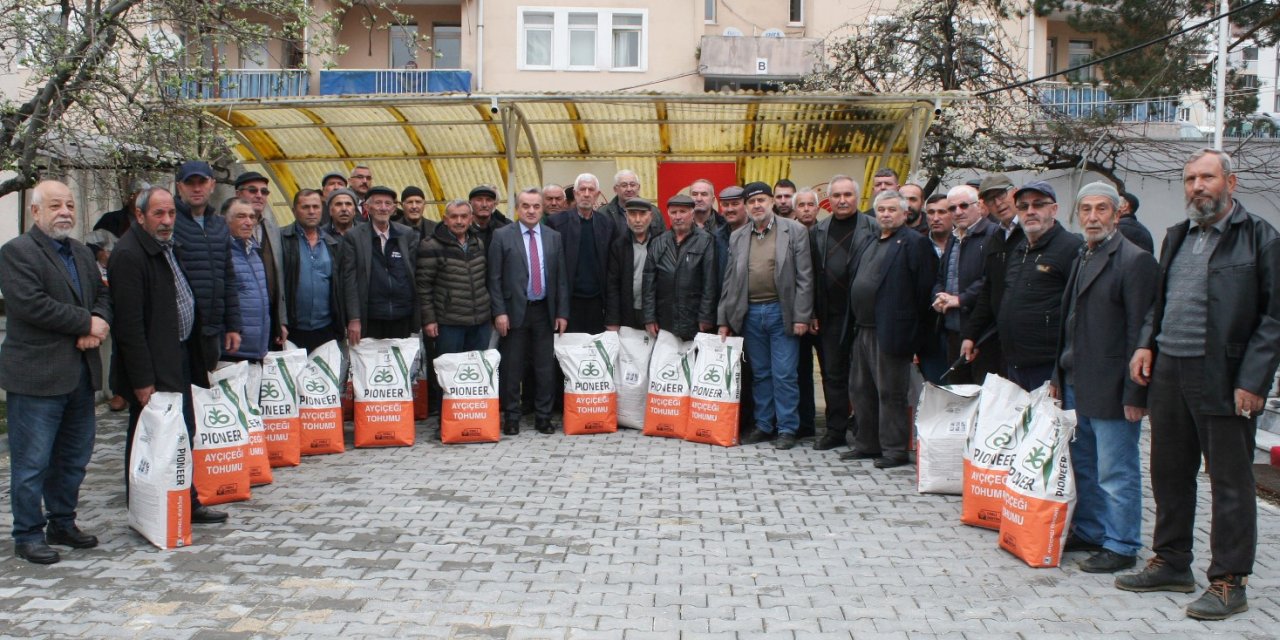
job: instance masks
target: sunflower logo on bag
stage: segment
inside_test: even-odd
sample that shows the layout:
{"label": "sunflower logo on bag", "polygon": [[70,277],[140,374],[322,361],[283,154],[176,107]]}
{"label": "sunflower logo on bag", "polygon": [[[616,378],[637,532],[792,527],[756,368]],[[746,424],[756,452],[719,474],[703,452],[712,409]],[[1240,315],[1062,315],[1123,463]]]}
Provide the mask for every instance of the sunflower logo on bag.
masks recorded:
{"label": "sunflower logo on bag", "polygon": [[1014,437],[1014,429],[1013,425],[1005,424],[996,429],[986,440],[986,446],[990,449],[995,450],[1007,448],[1013,443]]}
{"label": "sunflower logo on bag", "polygon": [[282,396],[278,387],[274,381],[266,380],[262,382],[260,394],[262,400],[280,400]]}
{"label": "sunflower logo on bag", "polygon": [[604,370],[594,361],[588,360],[579,367],[579,374],[584,378],[601,378]]}
{"label": "sunflower logo on bag", "polygon": [[455,377],[455,383],[462,386],[478,383],[482,381],[482,375],[478,368],[474,364],[468,363],[459,367]]}
{"label": "sunflower logo on bag", "polygon": [[659,372],[658,377],[662,380],[668,382],[679,382],[679,372],[674,363],[667,366]]}
{"label": "sunflower logo on bag", "polygon": [[711,365],[706,368],[701,378],[701,381],[710,384],[718,384],[726,379],[724,367],[720,365]]}
{"label": "sunflower logo on bag", "polygon": [[220,428],[229,425],[234,419],[231,412],[224,406],[213,406],[205,415],[205,426],[209,428]]}

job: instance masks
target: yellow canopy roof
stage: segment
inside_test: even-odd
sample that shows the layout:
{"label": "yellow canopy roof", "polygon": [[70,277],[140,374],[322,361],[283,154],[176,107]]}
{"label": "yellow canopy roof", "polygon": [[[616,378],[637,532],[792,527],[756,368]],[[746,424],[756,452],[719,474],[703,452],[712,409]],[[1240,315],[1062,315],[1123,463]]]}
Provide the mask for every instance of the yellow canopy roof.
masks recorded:
{"label": "yellow canopy roof", "polygon": [[543,163],[555,161],[614,161],[638,174],[644,193],[655,194],[659,161],[733,161],[743,182],[787,177],[792,159],[865,157],[866,183],[876,169],[887,166],[906,176],[916,168],[920,144],[937,107],[953,97],[934,95],[856,95],[780,93],[701,94],[591,94],[485,95],[450,94],[215,101],[200,103],[206,114],[232,128],[236,137],[235,150],[246,169],[262,172],[274,183],[272,208],[287,219],[291,197],[300,188],[319,186],[322,175],[331,171],[349,172],[357,163],[369,164],[376,182],[398,190],[408,185],[422,186],[428,197],[428,216],[438,218],[440,204],[466,196],[473,186],[486,182],[511,195],[524,185],[543,185]]}

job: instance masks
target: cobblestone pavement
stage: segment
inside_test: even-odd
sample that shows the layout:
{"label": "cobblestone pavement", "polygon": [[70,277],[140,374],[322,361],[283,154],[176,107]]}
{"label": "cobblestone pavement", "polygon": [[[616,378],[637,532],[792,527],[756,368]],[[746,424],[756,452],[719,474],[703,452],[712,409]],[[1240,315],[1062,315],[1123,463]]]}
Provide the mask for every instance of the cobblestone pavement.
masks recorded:
{"label": "cobblestone pavement", "polygon": [[[420,424],[418,445],[408,449],[350,450],[345,454],[304,459],[299,468],[276,470],[276,484],[255,489],[252,501],[232,506],[228,525],[196,526],[194,547],[160,552],[127,528],[122,483],[123,415],[103,414],[95,455],[83,491],[80,524],[103,539],[97,550],[64,551],[62,563],[40,568],[7,555],[0,558],[0,637],[163,638],[339,637],[520,638],[731,638],[970,637],[974,638],[1125,637],[1273,637],[1279,632],[1280,510],[1260,503],[1260,547],[1249,612],[1226,622],[1205,624],[1186,619],[1181,609],[1196,595],[1127,593],[1113,589],[1110,576],[1085,575],[1073,566],[1082,556],[1070,553],[1061,569],[1032,569],[996,547],[996,533],[959,525],[959,497],[916,494],[911,467],[879,472],[866,462],[840,463],[834,452],[778,451],[767,445],[727,449],[643,436],[634,431],[592,436],[541,435],[529,429],[496,445],[445,446],[429,441],[430,429]],[[1196,551],[1207,553],[1207,492],[1203,490]],[[0,457],[0,485],[7,495],[9,460]],[[10,526],[9,503],[4,499],[0,519]],[[1195,563],[1202,588],[1206,558]],[[1150,541],[1150,494],[1144,539]]]}

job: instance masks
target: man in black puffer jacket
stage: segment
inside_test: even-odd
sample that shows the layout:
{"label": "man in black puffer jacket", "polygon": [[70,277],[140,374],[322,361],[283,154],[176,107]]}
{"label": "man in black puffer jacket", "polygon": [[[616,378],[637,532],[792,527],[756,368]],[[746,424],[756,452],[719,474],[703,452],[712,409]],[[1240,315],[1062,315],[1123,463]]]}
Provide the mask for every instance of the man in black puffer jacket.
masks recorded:
{"label": "man in black puffer jacket", "polygon": [[648,245],[648,257],[644,266],[643,309],[646,327],[650,333],[656,335],[659,329],[669,331],[682,340],[691,340],[697,333],[710,331],[715,325],[717,305],[717,257],[714,240],[710,234],[694,225],[692,197],[679,194],[668,200],[668,213],[672,226],[671,231],[660,235]]}
{"label": "man in black puffer jacket", "polygon": [[435,340],[436,355],[488,349],[490,339],[491,317],[490,300],[487,285],[487,268],[486,249],[478,234],[472,227],[473,210],[467,201],[455,200],[446,204],[444,220],[436,226],[432,234],[421,242],[418,250],[415,278],[423,332]]}
{"label": "man in black puffer jacket", "polygon": [[178,249],[177,256],[194,295],[200,324],[197,330],[199,357],[192,359],[192,383],[208,386],[207,373],[213,369],[223,352],[236,352],[239,348],[241,322],[234,270],[230,252],[230,233],[225,219],[216,214],[217,209],[210,200],[215,184],[211,167],[204,161],[188,161],[179,166],[176,185],[179,197],[175,201],[177,212],[174,235]]}
{"label": "man in black puffer jacket", "polygon": [[[1024,186],[1015,193],[1017,211],[1025,237],[1008,254],[1005,275],[1005,292],[998,309],[990,310],[978,306],[971,315],[969,325],[974,331],[971,335],[982,335],[990,321],[990,311],[994,311],[1007,377],[1028,391],[1039,387],[1052,376],[1055,364],[1057,343],[1060,329],[1063,296],[1072,265],[1083,243],[1082,239],[1056,223],[1058,206],[1053,188],[1047,182],[1035,181]],[[966,339],[960,350],[971,362],[976,353],[973,340]]]}

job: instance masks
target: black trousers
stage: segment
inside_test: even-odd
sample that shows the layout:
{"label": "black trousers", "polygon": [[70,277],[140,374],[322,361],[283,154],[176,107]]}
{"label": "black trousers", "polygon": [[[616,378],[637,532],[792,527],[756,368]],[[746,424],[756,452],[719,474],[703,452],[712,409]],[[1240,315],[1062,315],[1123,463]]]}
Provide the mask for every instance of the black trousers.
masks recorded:
{"label": "black trousers", "polygon": [[850,417],[852,410],[849,387],[850,360],[851,350],[840,342],[840,328],[843,318],[823,318],[819,334],[821,354],[820,359],[822,382],[826,404],[826,433],[847,437],[846,432],[850,425]]}
{"label": "black trousers", "polygon": [[[181,345],[180,352],[183,358],[182,369],[186,374],[181,391],[183,402],[183,415],[189,442],[194,442],[194,428],[195,422],[193,401],[191,391],[191,381],[197,372],[207,379],[207,370],[197,371],[204,363],[199,356],[203,346],[199,337],[193,336]],[[137,426],[143,407],[133,393],[128,393],[129,419],[126,432],[125,449],[124,474],[127,502],[131,461],[132,445]],[[193,481],[191,488],[191,494],[194,506],[200,507],[196,488]]]}
{"label": "black trousers", "polygon": [[310,352],[329,341],[342,338],[342,334],[337,327],[332,326],[315,330],[304,330],[293,327],[288,327],[288,339],[296,345]]}
{"label": "black trousers", "polygon": [[1151,410],[1151,480],[1156,507],[1153,551],[1173,567],[1181,570],[1189,568],[1193,560],[1197,479],[1202,455],[1206,463],[1212,492],[1209,578],[1252,574],[1257,541],[1256,488],[1253,472],[1256,419],[1237,416],[1207,415],[1199,409],[1203,398],[1204,358],[1179,358],[1160,354],[1156,359],[1148,399]]}
{"label": "black trousers", "polygon": [[908,448],[911,435],[910,409],[908,400],[912,365],[910,356],[894,356],[880,351],[875,329],[870,327],[861,327],[855,337],[851,359],[850,394],[859,421],[853,448],[860,453],[881,453],[886,457],[902,460],[908,459]]}
{"label": "black trousers", "polygon": [[553,349],[553,335],[551,311],[546,300],[528,304],[522,327],[512,328],[498,343],[503,365],[499,368],[501,405],[505,423],[518,422],[521,412],[521,384],[527,361],[532,363],[535,379],[534,413],[537,420],[550,420],[557,381],[555,374],[557,367]]}
{"label": "black trousers", "polygon": [[587,297],[572,296],[570,302],[570,312],[567,329],[567,333],[584,333],[595,335],[604,332],[604,313],[603,296]]}
{"label": "black trousers", "polygon": [[399,319],[390,320],[374,319],[370,318],[361,326],[361,338],[386,339],[399,339],[406,338],[420,328],[415,326],[412,314]]}
{"label": "black trousers", "polygon": [[798,408],[799,416],[799,426],[797,432],[798,437],[814,436],[815,432],[816,404],[815,397],[814,364],[814,355],[820,344],[820,338],[813,334],[807,333],[799,339],[798,375],[797,379],[799,396]]}

